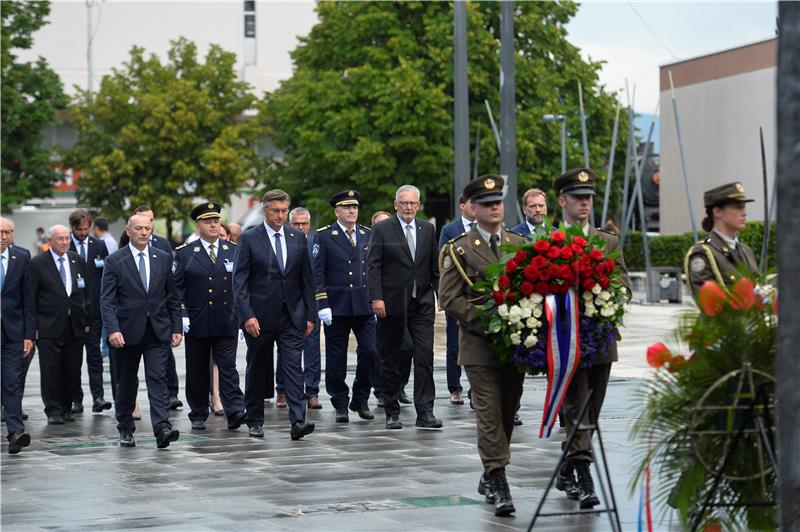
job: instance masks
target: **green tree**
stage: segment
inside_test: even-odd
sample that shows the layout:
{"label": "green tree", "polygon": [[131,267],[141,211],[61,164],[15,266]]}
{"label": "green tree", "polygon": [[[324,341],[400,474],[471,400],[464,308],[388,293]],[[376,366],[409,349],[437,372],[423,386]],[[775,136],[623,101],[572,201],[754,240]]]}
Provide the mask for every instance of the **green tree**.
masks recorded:
{"label": "green tree", "polygon": [[78,95],[71,110],[77,126],[78,141],[67,155],[67,163],[81,171],[79,198],[81,202],[99,208],[103,214],[113,219],[128,217],[131,208],[139,204],[152,205],[157,216],[166,218],[168,234],[172,221],[186,219],[196,197],[223,202],[249,179],[257,179],[263,163],[256,153],[257,143],[263,139],[263,128],[258,121],[245,119],[245,112],[254,108],[255,100],[247,83],[237,80],[234,54],[223,50],[217,45],[211,45],[203,62],[198,61],[196,45],[182,38],[171,43],[167,62],[163,64],[155,54],[145,58],[145,51],[139,47],[132,47],[129,61],[102,79],[99,91],[90,98],[84,93]]}
{"label": "green tree", "polygon": [[[319,22],[292,53],[295,73],[264,99],[262,113],[270,138],[282,153],[270,161],[269,179],[283,186],[301,202],[332,217],[326,203],[329,196],[345,187],[356,187],[362,194],[362,211],[390,208],[396,186],[409,182],[421,187],[428,214],[436,214],[441,220],[450,216],[453,175],[453,4],[438,2],[319,2],[317,8]],[[601,175],[600,188],[605,184],[605,169],[617,100],[598,83],[599,62],[582,60],[578,49],[567,41],[565,25],[577,11],[577,3],[566,2],[518,2],[515,20],[518,174],[520,190],[534,185],[548,190],[560,171],[560,126],[542,123],[543,114],[566,114],[569,135],[567,151],[569,167],[583,165],[578,108],[578,80],[583,86],[592,167]],[[479,173],[498,173],[499,157],[483,101],[489,101],[496,118],[499,114],[499,5],[495,2],[472,2],[467,5],[469,40],[468,56],[471,137],[480,129]],[[624,164],[624,121],[615,164],[619,170]],[[620,192],[617,186],[611,205],[619,205]]]}
{"label": "green tree", "polygon": [[2,212],[10,212],[10,205],[23,203],[31,197],[46,197],[51,195],[52,183],[60,178],[51,166],[51,152],[41,145],[43,128],[57,122],[56,111],[67,106],[68,99],[63,93],[62,84],[57,74],[50,69],[45,59],[40,57],[34,62],[19,62],[15,51],[31,49],[33,42],[32,34],[45,25],[50,11],[50,2],[3,2],[0,12],[2,23],[0,50],[2,74],[2,106],[0,111],[2,126]]}

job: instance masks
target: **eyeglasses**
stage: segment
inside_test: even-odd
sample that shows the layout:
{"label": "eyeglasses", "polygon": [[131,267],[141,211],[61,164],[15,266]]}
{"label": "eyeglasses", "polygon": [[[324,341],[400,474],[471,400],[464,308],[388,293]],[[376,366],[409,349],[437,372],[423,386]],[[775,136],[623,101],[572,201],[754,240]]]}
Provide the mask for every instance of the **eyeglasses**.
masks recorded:
{"label": "eyeglasses", "polygon": [[310,222],[292,222],[292,225],[297,226],[306,226],[310,225]]}
{"label": "eyeglasses", "polygon": [[289,210],[288,208],[281,209],[273,208],[269,208],[268,211],[274,214],[286,214],[290,211]]}
{"label": "eyeglasses", "polygon": [[402,207],[415,207],[419,205],[421,203],[418,201],[396,201],[397,204]]}

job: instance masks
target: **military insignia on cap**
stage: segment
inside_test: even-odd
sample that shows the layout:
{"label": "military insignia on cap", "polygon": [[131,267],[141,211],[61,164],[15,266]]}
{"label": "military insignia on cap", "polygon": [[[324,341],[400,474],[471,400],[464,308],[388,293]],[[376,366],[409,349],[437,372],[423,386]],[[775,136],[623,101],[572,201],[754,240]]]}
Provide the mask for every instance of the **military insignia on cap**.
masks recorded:
{"label": "military insignia on cap", "polygon": [[319,251],[319,245],[315,243],[312,248],[312,256],[315,257],[318,255]]}
{"label": "military insignia on cap", "polygon": [[693,259],[690,264],[690,268],[692,272],[697,273],[702,272],[706,267],[706,263],[705,259],[701,257],[696,257],[698,258]]}
{"label": "military insignia on cap", "polygon": [[742,184],[737,182],[735,185],[737,191],[741,193],[744,193],[744,189],[742,185],[740,185]]}
{"label": "military insignia on cap", "polygon": [[448,254],[446,257],[445,255],[442,265],[445,270],[446,270],[450,269],[453,265],[452,259]]}
{"label": "military insignia on cap", "polygon": [[193,248],[193,252],[199,252],[200,250],[201,249],[197,246]]}
{"label": "military insignia on cap", "polygon": [[586,182],[589,180],[589,176],[587,172],[583,171],[581,171],[578,175],[578,180],[582,182]]}
{"label": "military insignia on cap", "polygon": [[494,180],[490,178],[491,179],[486,179],[484,182],[484,186],[485,188],[490,190],[495,188],[496,184]]}
{"label": "military insignia on cap", "polygon": [[352,190],[351,190],[346,194],[350,197],[353,197],[355,194],[356,193]]}
{"label": "military insignia on cap", "polygon": [[206,206],[210,209],[213,209],[214,208],[214,204],[212,203],[210,203]]}

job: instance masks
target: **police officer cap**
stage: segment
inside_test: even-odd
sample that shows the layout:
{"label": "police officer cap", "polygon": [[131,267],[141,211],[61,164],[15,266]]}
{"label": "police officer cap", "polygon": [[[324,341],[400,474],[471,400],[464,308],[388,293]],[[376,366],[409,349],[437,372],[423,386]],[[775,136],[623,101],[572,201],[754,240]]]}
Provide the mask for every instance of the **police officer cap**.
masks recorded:
{"label": "police officer cap", "polygon": [[330,200],[330,204],[333,208],[340,206],[354,205],[358,206],[359,204],[360,195],[358,191],[352,190],[344,190],[334,195]]}
{"label": "police officer cap", "polygon": [[462,194],[466,200],[470,200],[474,203],[489,203],[503,200],[505,195],[504,188],[504,179],[497,175],[488,174],[476,178],[472,180],[464,187]]}
{"label": "police officer cap", "polygon": [[221,217],[222,206],[220,204],[213,202],[206,202],[194,207],[191,213],[191,218],[195,221],[207,219],[217,218],[217,219]]}
{"label": "police officer cap", "polygon": [[752,202],[755,200],[747,198],[743,187],[740,181],[724,184],[709,190],[704,193],[704,205],[706,208],[723,205],[723,204],[736,201],[741,202]]}
{"label": "police officer cap", "polygon": [[553,186],[557,195],[565,194],[576,195],[596,195],[593,188],[596,175],[590,168],[577,168],[568,171],[557,178],[554,182]]}

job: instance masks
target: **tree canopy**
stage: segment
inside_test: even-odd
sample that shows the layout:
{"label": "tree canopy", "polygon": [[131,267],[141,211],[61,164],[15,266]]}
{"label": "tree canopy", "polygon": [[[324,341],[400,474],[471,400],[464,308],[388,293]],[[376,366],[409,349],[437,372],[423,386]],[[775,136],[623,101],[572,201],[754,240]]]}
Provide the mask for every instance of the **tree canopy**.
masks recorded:
{"label": "tree canopy", "polygon": [[79,201],[100,209],[104,215],[113,219],[127,216],[131,208],[143,203],[152,206],[157,216],[169,221],[187,219],[194,200],[199,197],[226,203],[229,196],[250,179],[258,179],[263,163],[256,153],[257,143],[263,141],[263,128],[258,121],[246,119],[246,111],[255,108],[255,99],[248,84],[237,80],[234,54],[211,44],[203,62],[199,61],[195,44],[182,38],[173,42],[164,63],[155,55],[145,56],[145,49],[133,47],[128,61],[103,78],[98,93],[90,95],[79,93],[71,109],[77,128],[78,142],[67,155],[67,163],[81,171]]}
{"label": "tree canopy", "polygon": [[[319,22],[293,52],[294,75],[265,97],[260,114],[281,156],[271,159],[268,180],[285,188],[300,202],[323,213],[323,221],[333,218],[326,199],[342,188],[353,187],[361,191],[363,219],[374,210],[390,208],[396,186],[412,182],[422,190],[427,213],[443,219],[450,217],[453,168],[453,20],[451,2],[319,2],[317,8]],[[601,63],[582,59],[578,48],[568,42],[565,25],[577,11],[577,3],[567,2],[522,2],[515,4],[518,180],[520,191],[533,185],[548,190],[560,171],[560,125],[542,123],[544,114],[566,114],[568,138],[568,168],[583,165],[578,98],[578,81],[583,85],[591,165],[601,177],[598,187],[605,185],[605,169],[617,100],[597,82]],[[479,173],[499,173],[499,157],[484,103],[486,99],[499,117],[499,4],[492,2],[467,3],[470,122],[471,138],[479,128]],[[615,165],[624,165],[624,121]],[[619,187],[615,187],[611,205],[619,204]]]}
{"label": "tree canopy", "polygon": [[33,34],[45,24],[50,11],[50,2],[36,2],[4,2],[0,11],[2,26],[0,48],[1,66],[2,104],[0,108],[2,139],[2,212],[10,212],[11,204],[21,204],[32,197],[46,197],[52,195],[52,183],[59,179],[59,174],[51,167],[51,151],[42,145],[42,129],[57,122],[57,111],[67,106],[68,98],[64,95],[62,84],[58,76],[41,56],[34,62],[20,62],[14,51],[31,49],[33,42]]}

